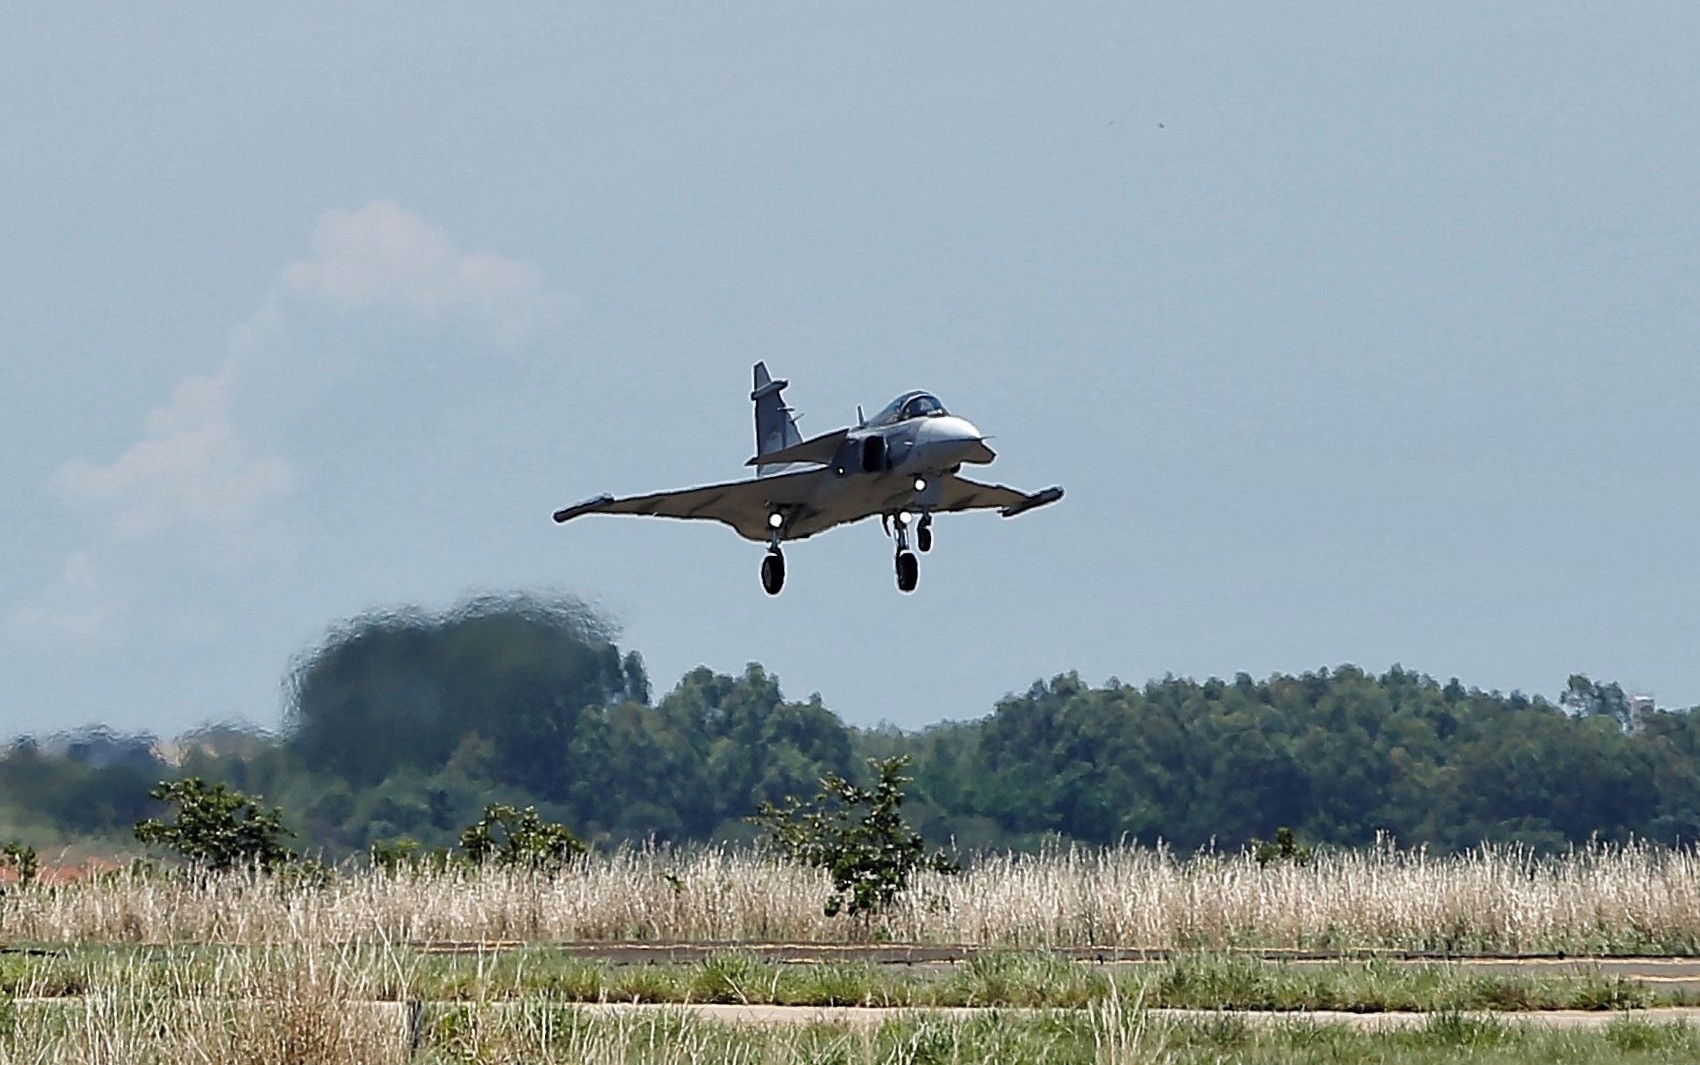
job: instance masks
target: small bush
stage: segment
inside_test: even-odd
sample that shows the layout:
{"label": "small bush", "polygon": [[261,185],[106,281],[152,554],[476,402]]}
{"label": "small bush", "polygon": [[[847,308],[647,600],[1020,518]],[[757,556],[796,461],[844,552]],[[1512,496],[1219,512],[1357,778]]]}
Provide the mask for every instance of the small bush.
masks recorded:
{"label": "small bush", "polygon": [[492,863],[499,866],[523,868],[550,874],[559,873],[576,857],[585,853],[587,849],[571,830],[562,824],[544,821],[533,806],[520,810],[505,804],[489,804],[480,820],[462,832],[460,841],[467,859],[477,865]]}
{"label": "small bush", "polygon": [[371,867],[393,875],[444,872],[455,867],[469,864],[467,860],[456,855],[446,847],[437,847],[426,851],[419,842],[407,836],[391,840],[374,840],[369,847],[368,856]]}
{"label": "small bush", "polygon": [[39,861],[35,849],[14,840],[0,847],[0,868],[9,868],[15,871],[21,886],[27,886],[35,880],[39,873]]}
{"label": "small bush", "polygon": [[150,797],[177,808],[175,817],[167,823],[153,818],[135,824],[134,837],[144,845],[159,846],[176,853],[208,872],[221,872],[250,866],[272,873],[295,858],[282,840],[295,834],[283,825],[280,809],[262,810],[251,798],[220,783],[209,784],[193,776],[182,780],[162,782],[148,792]]}
{"label": "small bush", "polygon": [[908,825],[900,814],[904,786],[913,781],[901,773],[909,760],[908,755],[867,762],[878,778],[872,788],[860,788],[831,772],[821,779],[821,789],[809,806],[792,797],[783,808],[765,802],[749,820],[765,831],[769,843],[787,858],[828,871],[835,889],[824,905],[826,915],[868,916],[883,910],[908,889],[913,874],[922,869],[948,874],[960,872],[960,863],[942,851],[928,855],[923,837]]}
{"label": "small bush", "polygon": [[1247,845],[1258,865],[1281,864],[1307,865],[1314,856],[1314,847],[1299,841],[1292,829],[1286,826],[1278,826],[1273,842],[1254,839]]}

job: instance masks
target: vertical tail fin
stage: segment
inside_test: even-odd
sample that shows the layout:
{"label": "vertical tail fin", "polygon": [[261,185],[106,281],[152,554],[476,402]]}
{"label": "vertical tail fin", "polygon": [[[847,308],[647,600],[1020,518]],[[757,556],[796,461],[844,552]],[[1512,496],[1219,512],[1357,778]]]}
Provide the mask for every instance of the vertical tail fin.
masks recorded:
{"label": "vertical tail fin", "polygon": [[[772,378],[763,361],[754,365],[754,388],[750,396],[755,405],[756,456],[781,450],[803,442],[790,409],[784,403],[781,393],[789,384],[788,380]],[[764,475],[780,467],[758,466],[758,475]]]}

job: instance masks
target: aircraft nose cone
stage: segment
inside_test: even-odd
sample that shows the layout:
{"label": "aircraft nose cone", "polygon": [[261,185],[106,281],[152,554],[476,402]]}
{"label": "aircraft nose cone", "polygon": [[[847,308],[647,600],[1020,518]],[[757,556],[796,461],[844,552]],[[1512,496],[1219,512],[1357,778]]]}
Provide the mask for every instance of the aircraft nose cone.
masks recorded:
{"label": "aircraft nose cone", "polygon": [[949,415],[931,418],[922,425],[920,435],[922,443],[944,445],[973,443],[982,439],[978,429],[965,419]]}
{"label": "aircraft nose cone", "polygon": [[979,430],[966,419],[953,416],[942,416],[929,419],[921,428],[919,438],[922,452],[929,466],[940,468],[963,462],[988,462],[992,454]]}

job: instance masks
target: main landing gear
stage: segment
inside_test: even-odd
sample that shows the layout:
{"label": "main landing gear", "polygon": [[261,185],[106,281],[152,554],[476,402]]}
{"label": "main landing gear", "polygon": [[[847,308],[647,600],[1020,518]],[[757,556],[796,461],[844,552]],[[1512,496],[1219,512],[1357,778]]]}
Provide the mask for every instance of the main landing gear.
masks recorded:
{"label": "main landing gear", "polygon": [[783,553],[777,546],[770,548],[763,560],[761,568],[761,578],[763,587],[766,593],[771,596],[779,594],[783,587],[785,576],[785,565]]}
{"label": "main landing gear", "polygon": [[895,557],[896,578],[898,587],[901,592],[910,593],[916,588],[918,581],[918,560],[915,554],[907,550],[899,550]]}
{"label": "main landing gear", "polygon": [[[911,524],[915,535],[915,546],[923,553],[930,551],[933,543],[932,516],[923,512],[918,519],[908,511],[887,515],[885,519],[886,532],[897,541],[894,563],[897,587],[903,593],[912,593],[918,585],[919,573],[918,556],[910,548]],[[764,591],[771,596],[777,596],[783,589],[786,572],[785,560],[781,549],[782,533],[784,525],[783,515],[777,514],[770,517],[769,525],[771,532],[768,550],[761,563],[761,580]]]}

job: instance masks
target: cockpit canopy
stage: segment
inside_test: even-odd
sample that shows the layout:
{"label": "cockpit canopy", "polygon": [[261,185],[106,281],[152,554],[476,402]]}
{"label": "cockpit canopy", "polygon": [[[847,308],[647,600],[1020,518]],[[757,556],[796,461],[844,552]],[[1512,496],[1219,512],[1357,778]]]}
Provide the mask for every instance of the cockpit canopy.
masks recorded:
{"label": "cockpit canopy", "polygon": [[948,413],[936,396],[923,391],[911,391],[900,396],[870,420],[870,425],[887,425],[916,418],[942,416]]}

